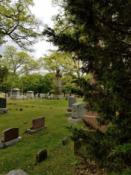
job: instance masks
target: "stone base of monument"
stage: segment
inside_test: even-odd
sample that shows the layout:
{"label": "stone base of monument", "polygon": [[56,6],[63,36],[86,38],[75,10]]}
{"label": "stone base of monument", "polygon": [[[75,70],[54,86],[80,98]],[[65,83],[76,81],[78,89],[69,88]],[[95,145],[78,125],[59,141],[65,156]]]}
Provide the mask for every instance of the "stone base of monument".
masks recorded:
{"label": "stone base of monument", "polygon": [[4,148],[15,144],[22,139],[21,138],[20,136],[17,138],[6,142],[2,142],[1,140],[0,144],[0,148]]}
{"label": "stone base of monument", "polygon": [[27,175],[27,173],[20,169],[16,170],[13,170],[11,171],[7,174],[5,175]]}
{"label": "stone base of monument", "polygon": [[72,124],[75,123],[82,121],[82,119],[80,118],[76,118],[68,117],[68,122]]}
{"label": "stone base of monument", "polygon": [[7,113],[8,109],[6,108],[0,108],[0,114],[2,114]]}
{"label": "stone base of monument", "polygon": [[33,129],[30,128],[28,129],[26,131],[27,134],[31,134],[41,131],[41,130],[47,128],[45,127],[41,127],[43,128]]}

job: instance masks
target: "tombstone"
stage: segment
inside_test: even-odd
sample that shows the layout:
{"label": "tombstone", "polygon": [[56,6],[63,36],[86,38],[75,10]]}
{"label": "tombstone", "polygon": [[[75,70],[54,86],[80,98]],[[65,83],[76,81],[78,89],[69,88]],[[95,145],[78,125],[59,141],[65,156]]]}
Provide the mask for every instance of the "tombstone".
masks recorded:
{"label": "tombstone", "polygon": [[1,138],[0,144],[0,148],[3,148],[14,144],[18,142],[21,138],[19,135],[19,129],[17,128],[10,128],[6,130],[3,132],[2,140]]}
{"label": "tombstone", "polygon": [[67,108],[68,112],[71,112],[72,110],[73,104],[76,103],[76,98],[73,96],[69,96],[68,99],[68,110]]}
{"label": "tombstone", "polygon": [[7,111],[7,102],[6,98],[0,97],[0,113],[6,113]]}
{"label": "tombstone", "polygon": [[39,151],[36,155],[36,164],[41,162],[47,159],[48,155],[47,154],[47,150],[46,149]]}
{"label": "tombstone", "polygon": [[11,92],[11,98],[14,99],[21,99],[20,89],[18,88],[13,88]]}
{"label": "tombstone", "polygon": [[33,119],[32,122],[32,126],[29,130],[28,128],[26,132],[29,133],[33,133],[38,131],[44,128],[45,128],[45,118],[43,117],[39,117],[41,118]]}
{"label": "tombstone", "polygon": [[40,93],[40,98],[43,99],[45,98],[45,94],[44,93]]}
{"label": "tombstone", "polygon": [[7,174],[5,175],[27,175],[27,173],[20,169],[16,170],[13,170],[11,171]]}
{"label": "tombstone", "polygon": [[74,103],[72,106],[72,110],[71,117],[74,119],[82,119],[84,116],[86,112],[86,105],[83,103],[79,103],[81,102],[77,103]]}
{"label": "tombstone", "polygon": [[86,112],[86,114],[83,119],[83,120],[86,125],[86,126],[90,127],[89,126],[94,129],[100,131],[101,133],[105,133],[107,129],[107,126],[105,125],[100,125],[97,120],[98,114],[95,112]]}
{"label": "tombstone", "polygon": [[26,93],[26,97],[29,99],[33,99],[34,97],[34,91],[27,91]]}

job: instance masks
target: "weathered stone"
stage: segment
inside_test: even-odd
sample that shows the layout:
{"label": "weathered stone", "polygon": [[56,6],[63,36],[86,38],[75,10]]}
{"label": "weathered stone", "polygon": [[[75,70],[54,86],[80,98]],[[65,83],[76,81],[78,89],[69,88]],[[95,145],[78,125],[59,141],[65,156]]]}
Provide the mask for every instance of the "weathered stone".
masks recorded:
{"label": "weathered stone", "polygon": [[26,172],[20,169],[16,170],[14,170],[10,171],[7,175],[28,175]]}
{"label": "weathered stone", "polygon": [[32,126],[29,130],[28,128],[26,132],[31,134],[32,133],[36,132],[44,128],[45,128],[45,119],[46,118],[43,117],[39,118],[32,120]]}
{"label": "weathered stone", "polygon": [[69,96],[68,99],[68,110],[67,108],[68,112],[71,112],[72,111],[72,107],[75,102],[76,104],[76,98],[73,96]]}
{"label": "weathered stone", "polygon": [[35,119],[32,121],[32,128],[30,129],[36,129],[43,128],[45,123],[45,118],[43,117]]}
{"label": "weathered stone", "polygon": [[34,97],[34,91],[27,91],[26,93],[26,97],[29,99],[33,99]]}
{"label": "weathered stone", "polygon": [[92,127],[93,129],[98,130],[103,133],[105,133],[107,129],[107,126],[105,125],[100,125],[97,120],[98,114],[95,112],[87,112],[83,119],[84,123],[88,126]]}
{"label": "weathered stone", "polygon": [[3,137],[0,141],[0,148],[4,148],[4,147],[12,145],[18,142],[21,138],[19,135],[19,129],[17,128],[12,128],[5,130],[3,133]]}
{"label": "weathered stone", "polygon": [[6,108],[6,103],[7,105],[6,99],[7,98],[0,98],[0,108]]}
{"label": "weathered stone", "polygon": [[48,155],[47,154],[47,150],[45,149],[40,151],[39,151],[36,156],[36,163],[39,163],[45,160],[46,160]]}
{"label": "weathered stone", "polygon": [[79,119],[83,118],[86,112],[86,105],[83,103],[74,103],[72,106],[72,110],[71,117],[74,118]]}
{"label": "weathered stone", "polygon": [[15,139],[19,137],[19,129],[17,128],[10,128],[6,130],[5,130],[3,134],[3,140],[1,141],[6,142],[7,142],[11,140]]}

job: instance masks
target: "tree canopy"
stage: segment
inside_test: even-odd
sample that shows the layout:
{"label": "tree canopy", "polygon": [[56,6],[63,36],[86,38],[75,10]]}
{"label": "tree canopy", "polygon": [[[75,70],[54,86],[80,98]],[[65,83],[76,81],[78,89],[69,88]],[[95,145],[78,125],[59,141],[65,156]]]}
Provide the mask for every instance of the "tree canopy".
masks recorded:
{"label": "tree canopy", "polygon": [[39,67],[39,66],[38,62],[33,59],[27,52],[23,51],[17,51],[17,49],[13,46],[7,46],[5,49],[4,54],[3,52],[3,57],[1,57],[1,61],[0,59],[1,64],[5,65],[8,68],[9,72],[13,73],[14,75],[19,74],[27,74],[31,71],[37,70]]}
{"label": "tree canopy", "polygon": [[[51,41],[58,46],[61,51],[67,51],[71,53],[75,53],[79,59],[83,62],[83,71],[86,73],[91,73],[95,81],[92,84],[85,80],[83,84],[85,90],[88,110],[92,110],[98,112],[100,121],[110,127],[109,128],[104,136],[97,132],[92,133],[88,132],[84,139],[88,142],[87,151],[90,158],[95,159],[99,165],[101,165],[109,169],[113,169],[116,171],[123,169],[129,168],[131,163],[130,155],[131,145],[131,139],[130,137],[131,129],[130,125],[131,121],[130,113],[131,115],[131,45],[130,41],[131,33],[131,25],[130,21],[131,13],[131,0],[125,0],[114,1],[110,0],[93,0],[95,1],[87,0],[63,0],[59,2],[64,9],[64,13],[62,15],[58,15],[56,19],[57,28],[52,29],[48,28],[42,33],[48,37],[48,40]],[[76,134],[82,136],[81,132]],[[62,28],[60,24],[60,23],[62,23]]]}
{"label": "tree canopy", "polygon": [[35,39],[37,35],[38,37],[38,22],[35,17],[31,12],[30,7],[31,6],[33,5],[33,1],[31,0],[18,0],[14,1],[8,0],[1,0],[0,3],[0,22],[1,20],[0,27],[0,44],[4,44],[2,43],[6,42],[6,38],[7,36],[10,38],[21,47],[27,49],[27,46],[31,45],[34,41],[34,37]]}

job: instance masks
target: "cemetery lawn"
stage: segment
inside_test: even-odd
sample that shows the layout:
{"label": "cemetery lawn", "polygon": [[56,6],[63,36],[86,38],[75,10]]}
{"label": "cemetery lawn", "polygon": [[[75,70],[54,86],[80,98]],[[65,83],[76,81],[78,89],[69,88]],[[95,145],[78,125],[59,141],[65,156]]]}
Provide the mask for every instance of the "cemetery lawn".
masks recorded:
{"label": "cemetery lawn", "polygon": [[[70,136],[70,131],[65,127],[70,126],[67,120],[66,112],[67,106],[67,101],[65,100],[20,100],[9,100],[8,103],[8,109],[9,109],[8,113],[0,116],[0,135],[4,129],[14,127],[18,127],[20,130],[20,136],[22,136],[22,140],[15,145],[4,149],[0,149],[0,175],[3,175],[13,169],[17,169],[21,168],[31,175],[74,175],[74,164],[76,163],[74,155],[73,146],[73,142],[71,141],[65,146],[62,145],[62,139],[67,136]],[[47,128],[40,131],[32,135],[25,134],[25,130],[31,126],[32,119],[40,117],[44,115]],[[35,160],[36,153],[42,149],[48,149],[48,159],[41,163],[36,165]]]}

